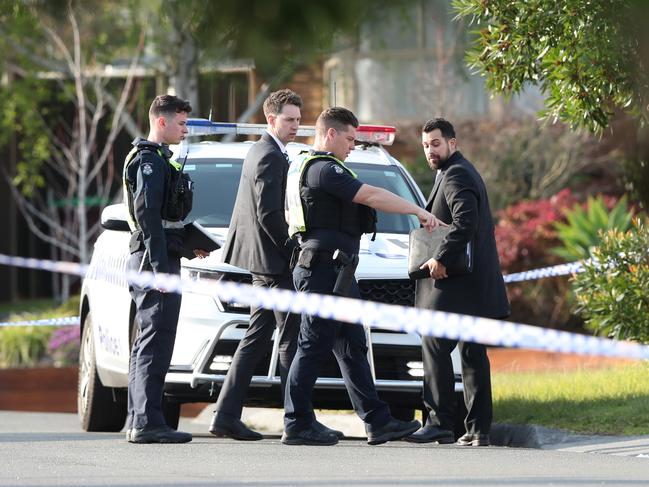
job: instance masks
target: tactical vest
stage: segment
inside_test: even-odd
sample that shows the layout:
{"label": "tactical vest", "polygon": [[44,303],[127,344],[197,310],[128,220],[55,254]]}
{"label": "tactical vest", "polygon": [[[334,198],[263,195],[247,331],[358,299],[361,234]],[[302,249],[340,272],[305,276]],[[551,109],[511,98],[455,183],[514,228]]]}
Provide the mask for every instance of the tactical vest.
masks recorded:
{"label": "tactical vest", "polygon": [[323,160],[333,162],[357,180],[357,175],[342,162],[329,153],[311,151],[302,155],[291,164],[287,177],[286,202],[288,213],[289,236],[293,238],[296,234],[318,229],[326,229],[340,231],[359,238],[364,233],[372,233],[376,231],[376,211],[368,206],[342,200],[321,189],[305,186],[305,177],[307,169],[313,162]]}
{"label": "tactical vest", "polygon": [[131,163],[140,152],[148,151],[158,155],[169,164],[168,169],[165,173],[165,184],[161,214],[162,223],[164,228],[183,228],[182,222],[191,211],[193,203],[193,185],[190,176],[182,171],[183,167],[179,162],[169,160],[160,148],[156,148],[154,144],[136,144],[126,157],[123,172],[123,193],[124,203],[128,210],[128,223],[132,233],[139,229],[133,208],[133,189],[128,181],[128,169]]}

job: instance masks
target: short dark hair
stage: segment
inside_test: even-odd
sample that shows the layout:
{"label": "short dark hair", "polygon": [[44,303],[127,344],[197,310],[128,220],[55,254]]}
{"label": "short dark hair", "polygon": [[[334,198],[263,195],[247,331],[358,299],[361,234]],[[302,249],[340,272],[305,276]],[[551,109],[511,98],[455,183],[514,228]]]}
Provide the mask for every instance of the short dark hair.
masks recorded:
{"label": "short dark hair", "polygon": [[175,116],[176,113],[182,113],[180,112],[190,113],[192,109],[189,102],[173,95],[158,95],[153,101],[149,110],[149,116],[155,118],[162,116]]}
{"label": "short dark hair", "polygon": [[348,109],[341,107],[330,107],[332,108],[325,109],[319,116],[316,122],[316,132],[324,135],[329,128],[333,128],[339,131],[346,131],[350,125],[357,129],[359,125],[358,118]]}
{"label": "short dark hair", "polygon": [[439,129],[443,137],[447,140],[452,138],[456,138],[455,131],[453,125],[448,121],[443,118],[435,118],[427,121],[424,125],[422,129],[422,133],[429,133],[436,129]]}
{"label": "short dark hair", "polygon": [[302,98],[296,93],[289,89],[283,89],[271,93],[266,99],[263,104],[263,111],[265,116],[267,117],[271,114],[276,115],[280,114],[285,105],[294,105],[301,109],[303,105]]}

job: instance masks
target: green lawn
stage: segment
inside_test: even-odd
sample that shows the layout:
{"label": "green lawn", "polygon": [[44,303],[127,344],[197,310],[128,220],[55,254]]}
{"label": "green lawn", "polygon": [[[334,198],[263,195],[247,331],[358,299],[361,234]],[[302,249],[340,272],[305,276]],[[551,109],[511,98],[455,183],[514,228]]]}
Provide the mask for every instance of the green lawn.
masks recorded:
{"label": "green lawn", "polygon": [[637,364],[601,369],[586,369],[562,372],[524,373],[492,373],[494,408],[494,423],[532,424],[590,434],[636,435],[649,434],[649,362],[638,362]]}

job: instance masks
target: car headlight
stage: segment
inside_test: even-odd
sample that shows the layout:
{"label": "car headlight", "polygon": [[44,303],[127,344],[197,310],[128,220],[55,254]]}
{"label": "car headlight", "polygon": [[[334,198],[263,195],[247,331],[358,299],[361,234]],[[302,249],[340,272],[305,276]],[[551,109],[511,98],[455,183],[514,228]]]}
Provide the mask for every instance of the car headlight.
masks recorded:
{"label": "car headlight", "polygon": [[[209,281],[226,281],[245,284],[251,284],[252,280],[251,275],[242,273],[228,272],[212,270],[196,268],[182,268],[181,273],[187,278],[196,281],[208,280]],[[250,309],[247,304],[234,301],[223,301],[219,299],[219,302],[225,312],[236,313],[249,313]]]}

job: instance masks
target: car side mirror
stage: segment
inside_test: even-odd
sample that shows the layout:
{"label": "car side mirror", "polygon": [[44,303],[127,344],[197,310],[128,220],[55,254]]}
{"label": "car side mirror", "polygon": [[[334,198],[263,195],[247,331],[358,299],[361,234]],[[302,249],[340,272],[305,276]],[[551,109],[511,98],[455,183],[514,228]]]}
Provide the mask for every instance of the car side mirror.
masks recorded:
{"label": "car side mirror", "polygon": [[127,221],[127,211],[124,204],[116,204],[105,207],[101,214],[101,225],[105,230],[124,231],[131,231]]}

